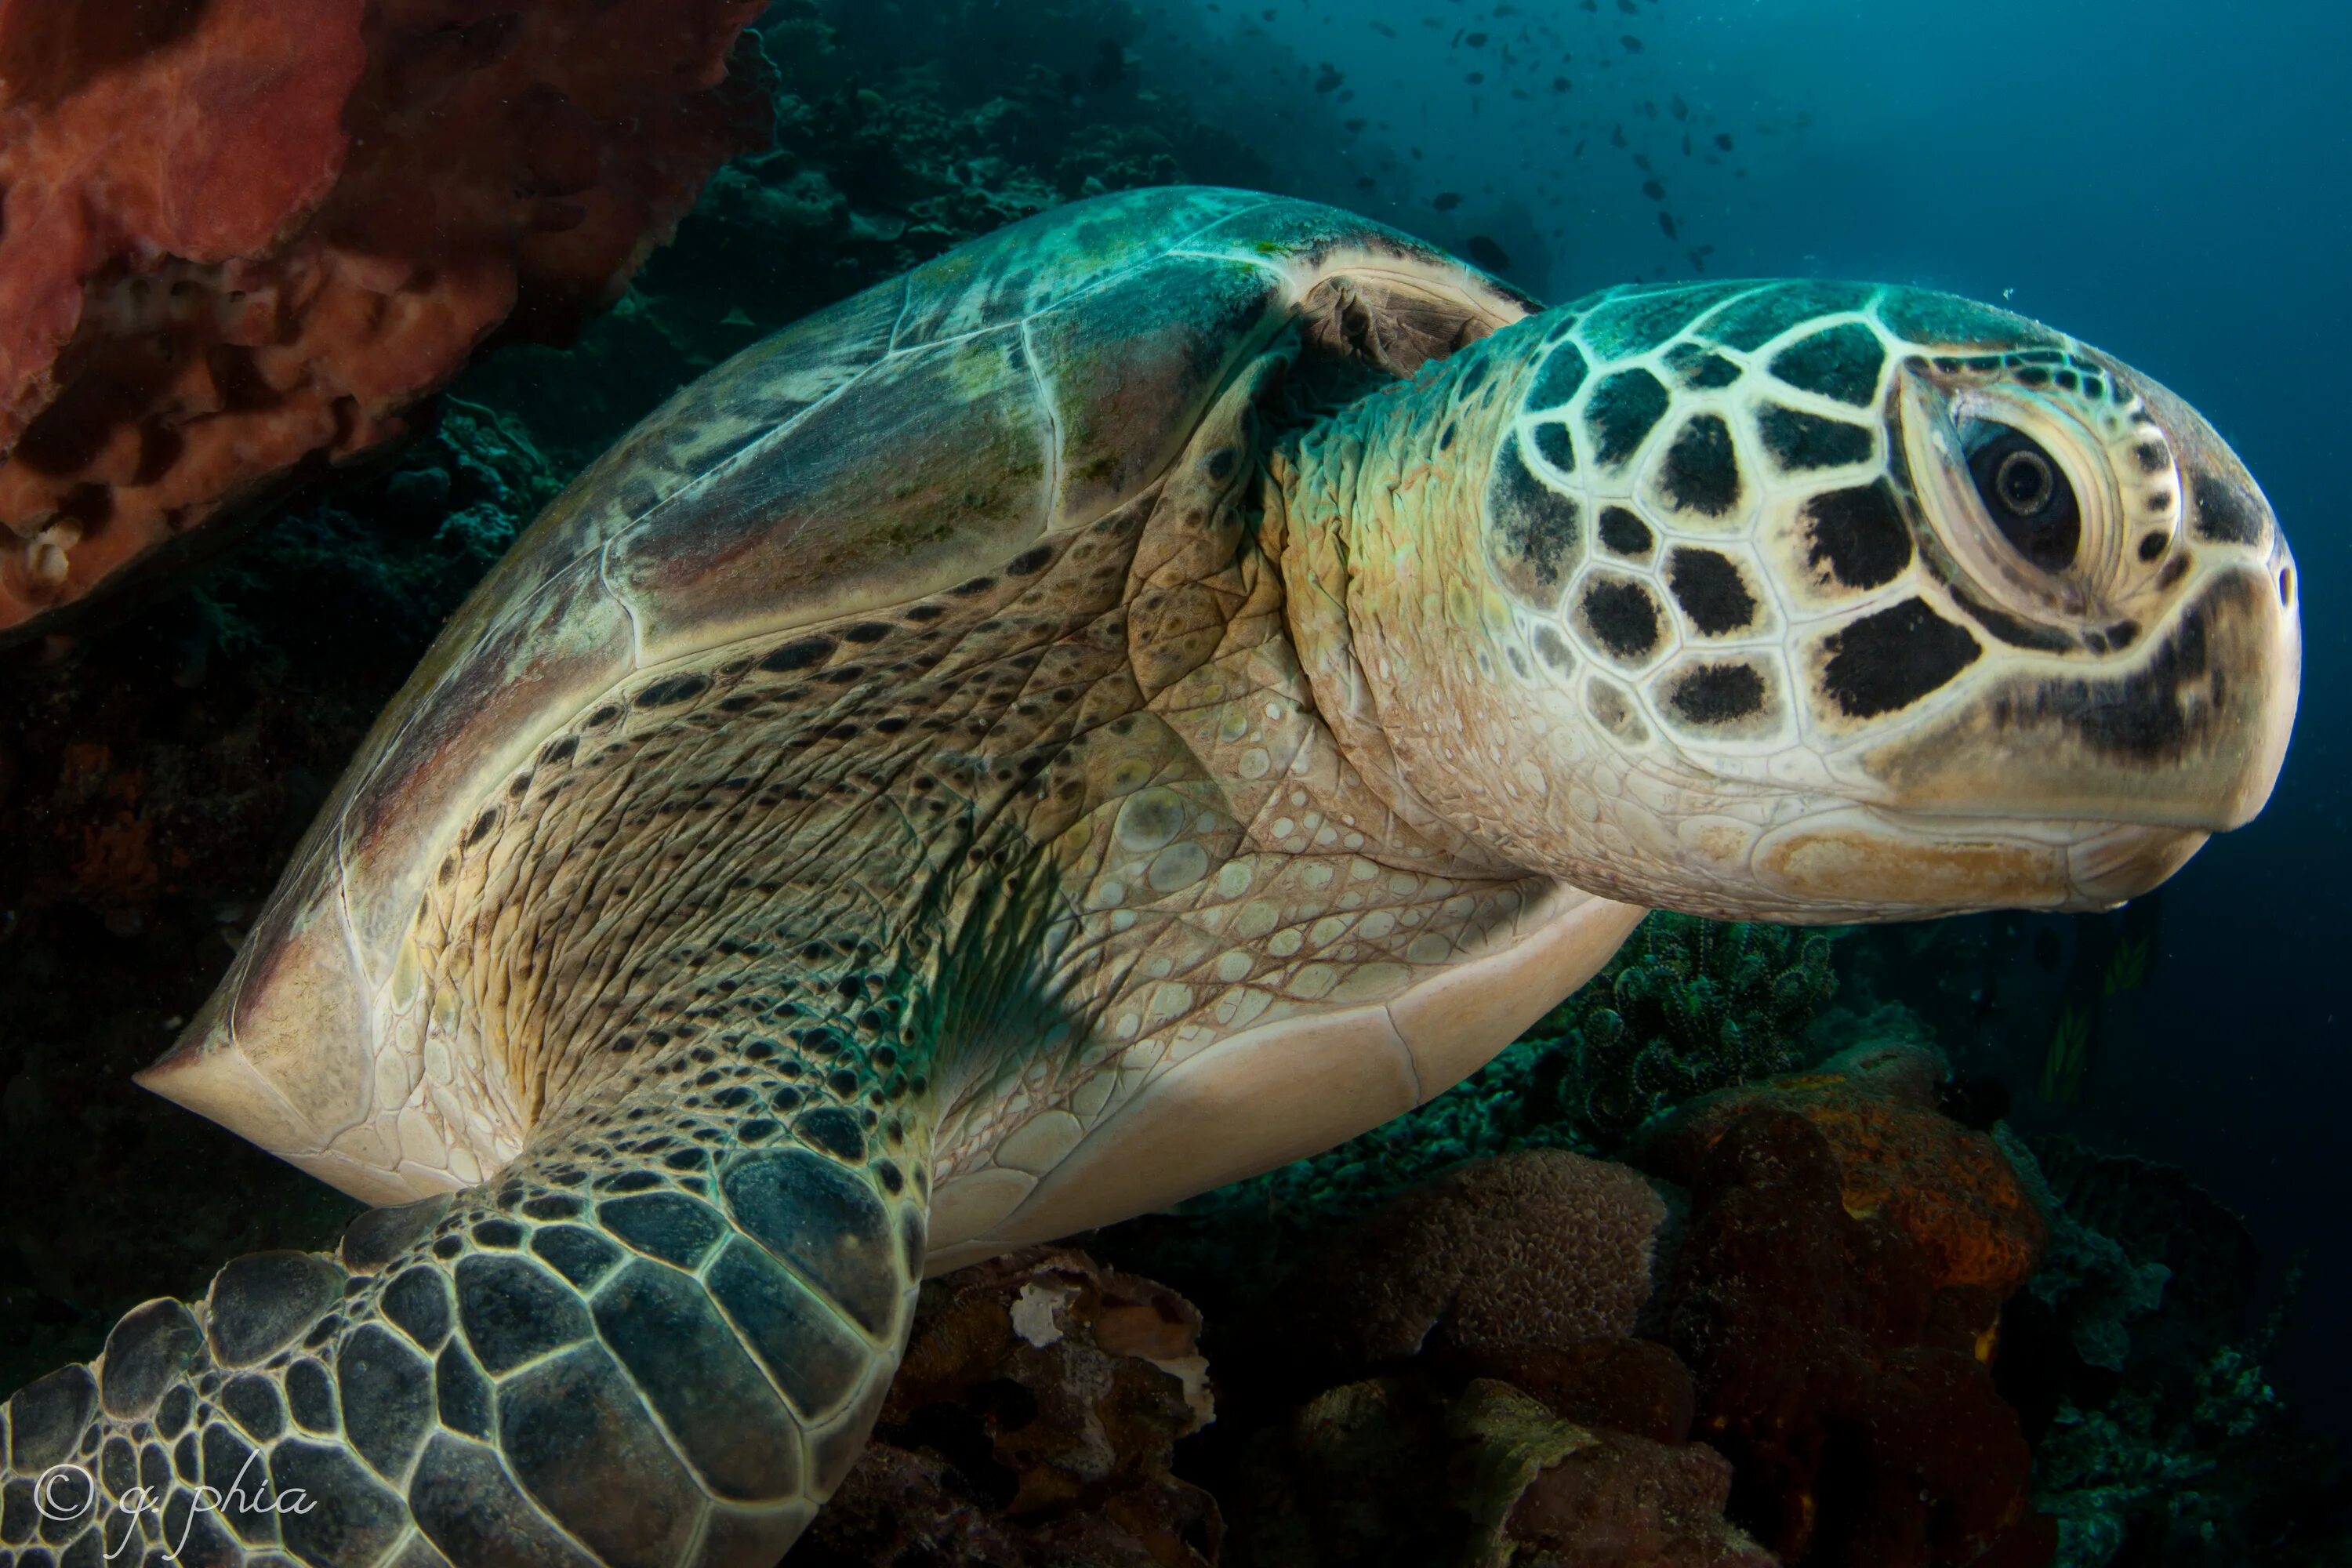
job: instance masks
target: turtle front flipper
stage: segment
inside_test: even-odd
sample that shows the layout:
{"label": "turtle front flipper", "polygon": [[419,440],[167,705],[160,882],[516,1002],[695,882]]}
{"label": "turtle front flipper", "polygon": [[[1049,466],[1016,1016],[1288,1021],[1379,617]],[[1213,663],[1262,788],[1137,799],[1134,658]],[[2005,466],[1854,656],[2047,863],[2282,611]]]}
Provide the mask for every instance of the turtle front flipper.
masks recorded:
{"label": "turtle front flipper", "polygon": [[230,1262],[198,1303],[152,1300],[124,1316],[94,1364],[60,1370],[20,1391],[5,1406],[0,1564],[153,1561],[160,1551],[184,1563],[428,1564],[773,1564],[845,1473],[869,1430],[904,1345],[923,1257],[926,1184],[906,1173],[921,1166],[826,1097],[797,1062],[768,1058],[753,1072],[718,1073],[681,1054],[678,1070],[713,1083],[665,1087],[700,1106],[684,1123],[600,1116],[598,1136],[546,1136],[491,1184],[359,1217],[334,1256],[264,1252]]}

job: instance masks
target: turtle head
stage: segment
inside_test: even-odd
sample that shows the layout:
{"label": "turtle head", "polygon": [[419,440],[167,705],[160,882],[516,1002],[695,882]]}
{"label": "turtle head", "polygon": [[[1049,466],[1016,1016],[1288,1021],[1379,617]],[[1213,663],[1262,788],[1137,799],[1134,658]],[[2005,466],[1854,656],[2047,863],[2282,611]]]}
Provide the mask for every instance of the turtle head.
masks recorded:
{"label": "turtle head", "polygon": [[1517,324],[1344,417],[1361,471],[1348,487],[1347,634],[1401,792],[1497,852],[1612,898],[1725,917],[1833,921],[1910,918],[1990,907],[2103,908],[2146,891],[2264,804],[2284,757],[2300,680],[2295,568],[2270,507],[2237,457],[2187,404],[2106,355],[2011,314],[1915,289],[1796,282],[1617,289]]}

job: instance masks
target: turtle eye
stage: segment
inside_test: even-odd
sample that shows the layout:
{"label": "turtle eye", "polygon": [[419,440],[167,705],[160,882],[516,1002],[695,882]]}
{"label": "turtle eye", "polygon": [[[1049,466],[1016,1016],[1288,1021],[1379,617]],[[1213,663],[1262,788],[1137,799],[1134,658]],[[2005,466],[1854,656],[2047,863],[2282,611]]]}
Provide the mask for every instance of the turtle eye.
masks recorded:
{"label": "turtle eye", "polygon": [[2043,572],[2058,573],[2072,565],[2079,549],[2082,523],[2077,498],[2057,462],[2032,438],[2011,426],[1979,421],[1968,436],[1969,467],[1976,489],[1996,527],[2017,552]]}

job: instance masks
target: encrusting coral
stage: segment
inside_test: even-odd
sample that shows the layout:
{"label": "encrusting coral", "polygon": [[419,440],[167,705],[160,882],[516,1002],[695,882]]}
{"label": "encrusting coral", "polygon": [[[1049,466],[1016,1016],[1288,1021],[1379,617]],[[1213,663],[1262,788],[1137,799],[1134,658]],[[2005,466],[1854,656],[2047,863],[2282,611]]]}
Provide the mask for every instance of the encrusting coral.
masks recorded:
{"label": "encrusting coral", "polygon": [[1922,1251],[1934,1287],[1975,1286],[2003,1300],[2033,1272],[2047,1239],[2046,1225],[2025,1186],[1992,1136],[1961,1126],[1938,1111],[1936,1098],[1946,1071],[1940,1060],[1913,1047],[1865,1045],[1839,1055],[1816,1069],[1700,1097],[1643,1132],[1633,1157],[1648,1171],[1684,1184],[1693,1184],[1714,1147],[1743,1116],[1764,1107],[1795,1113],[1822,1132],[1838,1159],[1843,1211],[1858,1219],[1884,1215]]}
{"label": "encrusting coral", "polygon": [[769,103],[756,72],[730,74],[730,50],[761,0],[538,0],[486,15],[458,0],[220,0],[204,5],[13,2],[0,17],[0,637],[57,627],[57,611],[142,566],[150,578],[182,571],[192,551],[219,547],[221,526],[322,462],[343,462],[404,432],[403,410],[448,380],[492,331],[559,339],[615,299],[722,160],[765,140]]}
{"label": "encrusting coral", "polygon": [[1945,1563],[2028,1568],[2048,1562],[2057,1538],[2053,1523],[2031,1507],[2032,1450],[1986,1366],[1998,1349],[1999,1297],[1982,1285],[1939,1281],[1943,1262],[1885,1212],[1850,1213],[1850,1172],[1824,1125],[1765,1096],[1704,1143],[1692,1180],[1690,1221],[1662,1301],[1665,1341],[1690,1367],[1696,1384],[1697,1435],[1726,1454],[1736,1469],[1729,1515],[1789,1562],[1851,1568],[1924,1568]]}

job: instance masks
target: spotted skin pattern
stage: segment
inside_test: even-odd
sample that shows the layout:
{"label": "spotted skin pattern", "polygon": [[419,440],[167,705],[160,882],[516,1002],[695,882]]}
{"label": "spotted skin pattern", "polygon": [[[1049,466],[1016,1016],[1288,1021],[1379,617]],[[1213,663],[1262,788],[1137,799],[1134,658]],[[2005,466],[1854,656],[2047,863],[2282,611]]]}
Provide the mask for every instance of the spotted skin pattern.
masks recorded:
{"label": "spotted skin pattern", "polygon": [[[1332,1143],[1445,1088],[1599,966],[1646,905],[1820,920],[2106,899],[2157,879],[2268,785],[2292,665],[2291,565],[2259,494],[2195,416],[2095,353],[2011,317],[1917,292],[1814,282],[1619,289],[1544,314],[1428,250],[1340,215],[1224,192],[1169,192],[1087,205],[860,298],[689,388],[562,498],[465,611],[391,712],[161,1087],[391,1205],[362,1216],[335,1255],[262,1254],[228,1265],[199,1303],[149,1302],[117,1325],[100,1361],[33,1384],[0,1410],[0,1563],[616,1564],[772,1563],[847,1469],[888,1386],[922,1273],[1124,1215]],[[2121,479],[2087,509],[2080,570],[2029,572],[1967,522],[1965,429],[1988,411],[2050,431],[2063,398],[2068,473]],[[2000,861],[1978,827],[1904,825],[1866,875],[1773,849],[1855,802],[1940,798],[2011,810],[2058,860]],[[2050,805],[2095,759],[2171,813],[2115,838]],[[1979,754],[2012,742],[2054,752],[2043,784],[1989,782]]]}
{"label": "spotted skin pattern", "polygon": [[[2264,694],[2214,682],[2217,635],[2243,651],[2293,630],[2292,560],[2242,469],[2170,395],[2069,339],[2003,312],[1915,289],[1806,281],[1632,287],[1609,290],[1501,332],[1426,372],[1421,386],[1369,398],[1304,437],[1304,462],[1328,476],[1293,519],[1348,534],[1350,554],[1384,553],[1349,587],[1391,668],[1372,675],[1389,742],[1421,754],[1421,796],[1528,864],[1549,864],[1578,885],[1636,901],[1797,920],[1845,896],[1790,872],[1785,901],[1748,885],[1778,832],[1815,819],[1823,797],[1901,808],[1935,766],[1937,803],[2001,799],[2003,764],[2040,774],[2052,816],[2127,816],[2189,768],[2215,780],[2244,766],[2249,735],[2284,729],[2257,711]],[[2034,424],[2084,496],[2093,535],[2064,571],[2041,570],[2000,545],[1965,486],[1968,458],[1946,426],[1982,416]],[[2088,898],[2105,861],[2035,891],[2048,853],[2023,834],[1955,868],[1946,900],[1917,885],[1918,911]],[[1547,735],[1499,776],[1464,765],[1472,724],[1533,710]],[[1402,563],[1448,563],[1440,634],[1424,610],[1431,570]],[[2110,795],[2056,775],[2087,752],[2098,757]],[[1458,447],[1492,457],[1485,466],[1429,460]],[[1884,902],[1872,888],[1853,900],[1858,919]],[[2125,846],[2122,858],[2186,849]]]}

